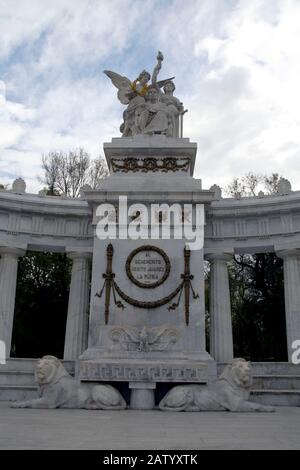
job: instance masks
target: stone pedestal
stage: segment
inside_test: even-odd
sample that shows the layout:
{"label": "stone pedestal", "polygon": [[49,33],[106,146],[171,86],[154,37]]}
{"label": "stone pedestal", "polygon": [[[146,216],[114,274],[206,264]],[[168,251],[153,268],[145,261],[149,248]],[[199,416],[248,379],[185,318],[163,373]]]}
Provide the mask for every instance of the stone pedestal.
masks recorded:
{"label": "stone pedestal", "polygon": [[87,343],[88,318],[89,298],[90,270],[91,253],[74,252],[67,255],[73,260],[71,280],[69,298],[67,320],[65,340],[64,355],[64,360],[76,360],[86,347]]}
{"label": "stone pedestal", "polygon": [[[103,180],[99,190],[85,191],[85,198],[93,209],[94,239],[88,349],[81,356],[79,366],[79,378],[83,381],[128,381],[132,389],[132,406],[139,409],[149,409],[154,406],[154,390],[156,382],[173,382],[206,383],[216,372],[212,358],[206,351],[205,338],[204,271],[203,259],[204,217],[195,217],[195,213],[204,215],[204,204],[209,204],[213,196],[213,192],[201,190],[201,181],[192,177],[197,144],[190,143],[188,139],[175,139],[156,135],[115,139],[109,144],[103,144],[111,175]],[[125,236],[118,231],[108,239],[100,239],[97,235],[97,226],[99,219],[99,205],[104,203],[111,212],[109,216],[112,221],[117,211],[118,229],[129,226],[142,211],[142,204],[149,217],[141,222],[144,235],[142,239]],[[180,237],[175,235],[185,219],[189,219],[201,241],[195,250],[185,231]],[[159,227],[160,220],[166,220],[171,219],[169,236],[165,237],[160,231],[155,238],[151,229]],[[179,217],[171,218],[168,212],[173,204],[179,205]],[[127,210],[120,206],[120,196],[126,200]],[[191,250],[185,249],[188,243]],[[162,208],[153,207],[154,203]]]}
{"label": "stone pedestal", "polygon": [[143,410],[150,410],[154,408],[155,404],[155,400],[154,391],[156,387],[155,383],[131,382],[129,384],[129,389],[131,389],[130,404],[130,409]]}
{"label": "stone pedestal", "polygon": [[4,341],[6,350],[6,355],[8,358],[10,354],[12,333],[14,316],[15,300],[16,286],[18,266],[18,258],[24,255],[26,251],[17,248],[5,247],[0,247],[0,253],[1,257],[0,262],[0,340]]}
{"label": "stone pedestal", "polygon": [[228,275],[227,262],[232,259],[232,255],[221,253],[209,254],[206,257],[210,263],[210,352],[213,358],[218,362],[230,362],[233,357],[233,345],[232,328],[231,309],[229,283]]}
{"label": "stone pedestal", "polygon": [[284,250],[277,252],[277,255],[283,259],[284,277],[285,306],[286,322],[287,348],[289,361],[291,361],[291,357],[293,352],[292,346],[293,340],[300,340],[300,250]]}

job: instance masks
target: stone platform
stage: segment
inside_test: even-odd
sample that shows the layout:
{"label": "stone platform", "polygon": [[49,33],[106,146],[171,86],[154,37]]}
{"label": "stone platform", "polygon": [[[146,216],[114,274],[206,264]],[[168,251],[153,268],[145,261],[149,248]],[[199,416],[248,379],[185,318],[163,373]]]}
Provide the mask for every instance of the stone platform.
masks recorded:
{"label": "stone platform", "polygon": [[[300,364],[299,366],[284,362],[263,362],[257,363],[253,362],[253,385],[250,399],[256,402],[267,405],[284,406],[296,406],[300,407]],[[8,359],[6,366],[0,365],[0,401],[20,401],[35,398],[37,397],[37,388],[34,378],[34,370],[36,359]],[[71,361],[63,361],[64,366],[72,376],[75,370],[75,363]],[[219,376],[225,365],[224,363],[219,363],[217,367]],[[206,383],[206,377],[199,374],[199,382]],[[117,383],[110,377],[109,381],[112,383]],[[133,378],[127,378],[127,381],[133,382]],[[145,377],[137,378],[144,381]],[[160,383],[156,378],[155,382]]]}
{"label": "stone platform", "polygon": [[92,449],[131,450],[135,449],[164,450],[168,449],[176,451],[183,449],[197,450],[234,449],[300,449],[300,408],[279,407],[275,413],[235,413],[219,412],[183,413],[165,413],[158,411],[136,411],[132,410],[118,411],[54,410],[10,409],[8,403],[0,402],[0,449]]}

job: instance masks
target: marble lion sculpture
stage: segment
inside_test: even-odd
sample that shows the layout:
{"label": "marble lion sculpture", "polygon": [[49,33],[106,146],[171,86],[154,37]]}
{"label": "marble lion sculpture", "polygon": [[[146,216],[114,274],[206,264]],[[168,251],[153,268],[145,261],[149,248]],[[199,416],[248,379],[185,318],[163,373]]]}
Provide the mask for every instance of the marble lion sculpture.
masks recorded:
{"label": "marble lion sculpture", "polygon": [[244,359],[238,358],[233,360],[231,364],[227,365],[219,378],[207,386],[195,385],[191,385],[177,386],[171,389],[161,401],[158,407],[164,411],[223,411],[246,412],[268,412],[275,411],[274,407],[263,405],[249,401],[250,389],[252,382],[252,375],[251,364]]}
{"label": "marble lion sculpture", "polygon": [[96,385],[91,389],[79,385],[73,377],[71,377],[62,364],[56,357],[47,355],[41,358],[37,363],[35,371],[35,376],[39,389],[40,398],[30,400],[21,402],[14,402],[11,406],[15,408],[46,408],[50,409],[59,408],[76,408],[93,409],[118,410],[126,408],[126,403],[118,391],[110,385]]}

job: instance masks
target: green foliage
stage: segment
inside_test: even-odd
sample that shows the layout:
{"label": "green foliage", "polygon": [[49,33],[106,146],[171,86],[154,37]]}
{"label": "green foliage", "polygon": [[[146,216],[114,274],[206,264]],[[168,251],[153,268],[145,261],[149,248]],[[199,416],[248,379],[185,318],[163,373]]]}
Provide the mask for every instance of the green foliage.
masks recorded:
{"label": "green foliage", "polygon": [[[233,261],[228,264],[233,332],[234,357],[242,357],[254,361],[287,361],[285,315],[283,273],[283,267],[282,260],[273,253],[235,256]],[[206,268],[205,283],[206,325],[206,339],[209,351],[210,320],[209,309],[209,294],[210,272]]]}
{"label": "green foliage", "polygon": [[233,328],[234,350],[236,357],[244,357],[256,361],[287,361],[285,322],[284,293],[282,260],[273,253],[237,256],[229,267],[229,272],[231,295]]}
{"label": "green foliage", "polygon": [[62,359],[63,353],[70,278],[71,262],[65,254],[55,253],[28,252],[26,256],[20,258],[19,265],[17,283],[16,302],[12,343],[12,356],[33,358],[40,357],[45,354],[52,354]]}

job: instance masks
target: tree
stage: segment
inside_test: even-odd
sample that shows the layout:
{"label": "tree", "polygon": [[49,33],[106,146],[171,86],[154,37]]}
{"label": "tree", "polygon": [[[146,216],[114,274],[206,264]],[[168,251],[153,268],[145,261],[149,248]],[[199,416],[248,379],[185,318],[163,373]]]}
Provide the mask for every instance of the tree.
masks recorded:
{"label": "tree", "polygon": [[265,188],[266,188],[268,194],[274,194],[278,192],[278,185],[280,178],[279,174],[277,173],[273,173],[269,176],[265,176],[264,179]]}
{"label": "tree", "polygon": [[88,183],[92,188],[93,189],[98,189],[100,184],[101,180],[109,174],[108,169],[106,164],[102,158],[97,158],[99,159],[92,160],[88,173]]}
{"label": "tree", "polygon": [[231,296],[232,322],[233,326],[234,350],[236,357],[242,356],[255,361],[287,361],[285,321],[283,270],[282,260],[273,253],[260,253],[252,255],[235,256],[233,261],[229,266],[229,273]]}
{"label": "tree", "polygon": [[229,196],[237,198],[244,197],[250,197],[257,196],[260,190],[264,190],[267,194],[271,195],[276,193],[278,189],[278,184],[281,177],[280,177],[278,173],[273,173],[270,175],[265,175],[257,174],[250,172],[241,177],[235,178],[225,187],[225,193]]}
{"label": "tree", "polygon": [[[15,311],[12,344],[12,355],[18,357],[40,357],[46,354],[51,354],[61,358],[63,354],[71,269],[71,262],[65,254],[40,252],[29,252],[19,260]],[[59,152],[51,152],[42,157],[42,165],[44,172],[44,177],[40,179],[45,185],[41,192],[42,194],[55,196],[64,195],[71,197],[79,197],[81,186],[88,185],[96,189],[101,179],[109,173],[106,164],[102,158],[92,160],[86,151],[81,148],[66,154]]]}
{"label": "tree", "polygon": [[42,157],[42,167],[44,171],[44,177],[40,179],[48,187],[48,195],[63,195],[74,198],[80,196],[80,190],[83,186],[88,185],[95,189],[99,186],[100,180],[104,177],[108,175],[108,170],[104,159],[100,157],[95,160],[91,160],[89,154],[81,148],[66,154],[62,152],[50,152]]}
{"label": "tree", "polygon": [[63,355],[70,279],[71,273],[71,262],[64,253],[27,252],[26,256],[19,258],[16,298],[12,343],[12,356],[19,357],[36,358],[50,353],[62,359]]}

